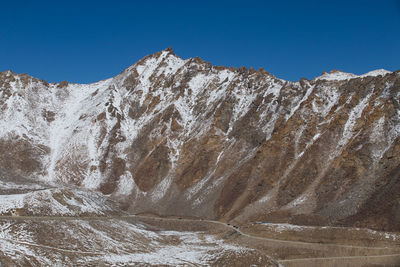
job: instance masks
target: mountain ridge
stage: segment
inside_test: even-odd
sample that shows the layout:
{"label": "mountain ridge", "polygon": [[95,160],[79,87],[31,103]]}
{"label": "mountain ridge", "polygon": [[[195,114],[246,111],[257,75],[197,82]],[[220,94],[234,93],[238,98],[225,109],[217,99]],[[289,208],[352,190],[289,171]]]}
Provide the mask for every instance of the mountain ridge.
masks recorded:
{"label": "mountain ridge", "polygon": [[390,230],[399,229],[400,220],[397,216],[396,199],[398,173],[400,120],[399,103],[399,72],[376,71],[366,75],[355,76],[337,72],[298,82],[291,82],[276,78],[262,69],[230,68],[213,66],[199,58],[181,59],[170,48],[141,59],[114,77],[91,84],[49,83],[24,75],[16,75],[10,72],[0,73],[0,127],[0,147],[9,153],[0,157],[0,169],[9,173],[59,183],[70,184],[99,191],[119,201],[123,209],[132,212],[153,212],[162,215],[184,215],[242,222],[266,220],[310,224],[351,225]]}
{"label": "mountain ridge", "polygon": [[[169,47],[165,49],[150,55],[144,57],[137,62],[133,64],[126,68],[118,74],[114,76],[93,82],[87,83],[69,82],[65,80],[60,82],[54,82],[50,83],[59,85],[64,82],[72,84],[76,84],[87,85],[94,84],[110,79],[114,78],[120,75],[126,71],[133,68],[137,64],[144,61],[148,58],[157,56],[163,52],[165,52],[181,60],[186,61],[199,61],[207,64],[211,64],[214,68],[225,69],[236,70],[240,69],[245,70],[252,72],[261,72],[272,75],[277,78],[276,76],[267,71],[262,67],[256,70],[252,67],[248,67],[242,66],[238,67],[234,66],[229,67],[225,66],[215,65],[199,57],[196,57],[185,59],[182,58],[176,54],[172,47]],[[341,70],[334,69],[329,72],[323,71],[321,75],[313,78],[301,78],[300,80],[304,79],[309,81],[319,79],[323,79],[324,74],[341,73],[347,75],[352,78],[372,76],[384,75],[395,72],[399,72],[400,70],[394,71],[390,71],[383,69],[378,69],[372,70],[366,73],[358,75],[341,71]],[[28,76],[35,79],[48,83],[45,79],[40,79],[26,73],[16,73],[11,70],[6,70],[0,73],[24,76]],[[281,80],[288,82],[298,82],[296,81],[292,81],[279,78]],[[331,77],[327,79],[332,79]]]}

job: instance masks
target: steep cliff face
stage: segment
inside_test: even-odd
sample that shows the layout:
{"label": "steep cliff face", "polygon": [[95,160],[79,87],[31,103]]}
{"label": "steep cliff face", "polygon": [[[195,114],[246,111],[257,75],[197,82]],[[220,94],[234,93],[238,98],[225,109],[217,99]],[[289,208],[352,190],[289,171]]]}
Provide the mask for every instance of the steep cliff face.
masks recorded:
{"label": "steep cliff face", "polygon": [[134,213],[151,212],[158,214],[196,216],[223,220],[250,221],[284,221],[300,224],[325,224],[358,226],[390,230],[400,230],[400,73],[380,70],[358,76],[341,72],[326,73],[315,79],[290,82],[279,79],[263,70],[225,68],[214,66],[198,58],[183,60],[168,49],[144,58],[115,77],[92,84],[51,84],[25,75],[15,74],[9,71],[0,73],[0,169],[2,173],[57,183],[71,184],[101,192],[116,199],[124,209]]}

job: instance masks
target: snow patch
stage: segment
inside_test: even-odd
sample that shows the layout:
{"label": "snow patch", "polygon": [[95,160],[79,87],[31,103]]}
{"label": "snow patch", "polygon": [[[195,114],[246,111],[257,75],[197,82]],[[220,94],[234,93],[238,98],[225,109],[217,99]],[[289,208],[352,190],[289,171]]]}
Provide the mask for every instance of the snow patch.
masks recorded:
{"label": "snow patch", "polygon": [[392,73],[393,72],[388,71],[384,69],[376,69],[378,70],[374,70],[362,75],[360,75],[360,77],[364,77],[371,76],[375,77],[378,76],[384,76],[384,75]]}
{"label": "snow patch", "polygon": [[347,80],[359,77],[356,75],[351,73],[347,73],[339,71],[334,71],[330,73],[325,73],[322,75],[316,78],[316,80],[325,80],[330,81],[339,80],[339,81],[343,80]]}
{"label": "snow patch", "polygon": [[362,75],[355,75],[355,74],[338,71],[334,71],[330,73],[326,73],[314,79],[318,80],[322,80],[335,81],[347,80],[355,78],[362,78],[366,77],[371,76],[375,77],[380,75],[384,76],[384,75],[392,73],[392,72],[382,69],[376,69],[378,70],[371,71]]}
{"label": "snow patch", "polygon": [[131,174],[129,171],[127,171],[122,175],[121,174],[120,179],[118,184],[117,195],[129,195],[132,191],[135,185],[135,183]]}

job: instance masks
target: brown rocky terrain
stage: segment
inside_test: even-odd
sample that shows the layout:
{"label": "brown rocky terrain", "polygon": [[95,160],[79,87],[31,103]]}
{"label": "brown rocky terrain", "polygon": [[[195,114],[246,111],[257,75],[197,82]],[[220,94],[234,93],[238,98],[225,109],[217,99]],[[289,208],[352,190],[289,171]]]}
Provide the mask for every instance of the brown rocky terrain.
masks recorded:
{"label": "brown rocky terrain", "polygon": [[[256,222],[288,223],[296,225],[357,227],[400,232],[400,72],[374,71],[360,76],[334,71],[311,80],[303,79],[298,82],[284,81],[261,69],[231,68],[213,66],[199,58],[180,59],[170,48],[144,58],[115,77],[92,84],[77,84],[65,82],[51,84],[24,74],[16,74],[10,71],[0,73],[0,174],[8,180],[16,179],[50,184],[55,187],[64,185],[102,193],[107,196],[124,211],[132,214],[149,213],[165,216],[180,216],[201,218],[246,225]],[[55,192],[63,199],[70,199],[72,192],[62,190]]]}
{"label": "brown rocky terrain", "polygon": [[313,80],[304,79],[299,82],[284,81],[262,70],[216,67],[198,58],[183,60],[168,49],[144,58],[114,78],[89,85],[79,85],[70,83],[50,84],[28,76],[5,72],[0,75],[2,123],[0,167],[2,172],[69,184],[98,190],[117,199],[125,209],[131,212],[151,212],[163,215],[185,215],[241,222],[270,220],[309,225],[338,225],[390,230],[400,230],[399,182],[400,172],[399,112],[400,80],[398,72],[334,78],[339,72],[324,75]]}

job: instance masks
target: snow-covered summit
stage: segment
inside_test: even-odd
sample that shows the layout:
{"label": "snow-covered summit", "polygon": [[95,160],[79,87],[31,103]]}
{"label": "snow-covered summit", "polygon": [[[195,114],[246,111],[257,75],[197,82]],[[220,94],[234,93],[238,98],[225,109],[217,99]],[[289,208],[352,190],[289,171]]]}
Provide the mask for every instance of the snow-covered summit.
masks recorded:
{"label": "snow-covered summit", "polygon": [[384,75],[392,73],[393,72],[388,71],[384,69],[376,69],[378,70],[374,70],[362,75],[360,75],[360,77],[364,77],[371,76],[375,77],[381,75],[383,76]]}
{"label": "snow-covered summit", "polygon": [[330,73],[326,72],[325,72],[320,76],[315,78],[315,80],[339,81],[352,79],[355,78],[362,78],[370,76],[376,77],[376,76],[389,74],[392,72],[382,69],[376,69],[378,70],[374,70],[362,75],[356,75],[352,73],[348,73],[336,70],[331,71]]}

